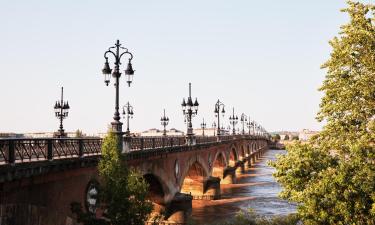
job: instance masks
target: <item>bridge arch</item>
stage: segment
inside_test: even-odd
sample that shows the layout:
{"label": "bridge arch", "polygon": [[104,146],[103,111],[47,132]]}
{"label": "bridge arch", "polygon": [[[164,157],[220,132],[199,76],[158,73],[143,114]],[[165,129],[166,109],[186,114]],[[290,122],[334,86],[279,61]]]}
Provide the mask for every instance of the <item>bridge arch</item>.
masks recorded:
{"label": "bridge arch", "polygon": [[149,188],[147,196],[147,199],[155,203],[160,205],[165,203],[164,200],[165,193],[164,190],[163,186],[160,180],[156,175],[149,173],[143,175],[144,180],[149,184]]}
{"label": "bridge arch", "polygon": [[246,157],[245,148],[244,150],[244,146],[242,143],[241,148],[241,153],[240,151],[241,154],[240,159],[242,160]]}
{"label": "bridge arch", "polygon": [[229,152],[228,163],[228,164],[230,167],[234,167],[236,164],[238,160],[238,155],[235,147],[233,146],[232,146]]}
{"label": "bridge arch", "polygon": [[223,179],[224,173],[224,171],[227,166],[225,155],[223,152],[218,152],[216,155],[212,165],[212,173],[211,173],[213,177],[217,177],[221,179]]}
{"label": "bridge arch", "polygon": [[192,157],[187,165],[184,172],[182,174],[181,187],[181,191],[179,192],[190,194],[194,196],[199,196],[203,195],[205,191],[204,189],[204,185],[205,179],[209,177],[209,171],[207,167],[206,163],[204,163],[202,159],[198,157]]}

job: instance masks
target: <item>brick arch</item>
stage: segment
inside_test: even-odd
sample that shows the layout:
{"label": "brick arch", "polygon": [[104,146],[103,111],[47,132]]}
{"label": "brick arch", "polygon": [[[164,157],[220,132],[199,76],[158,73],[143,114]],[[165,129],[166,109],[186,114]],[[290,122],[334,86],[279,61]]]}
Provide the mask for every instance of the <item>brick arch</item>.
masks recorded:
{"label": "brick arch", "polygon": [[161,204],[165,204],[164,199],[165,194],[162,183],[160,178],[151,173],[148,173],[143,175],[143,177],[149,185],[149,191],[148,189],[147,199],[153,202],[154,203],[161,205]]}
{"label": "brick arch", "polygon": [[240,148],[240,152],[241,154],[240,153],[241,160],[245,158],[246,156],[244,145],[242,144]]}
{"label": "brick arch", "polygon": [[228,164],[227,161],[228,163],[227,159],[228,161],[227,156],[227,154],[223,151],[217,151],[215,154],[215,156],[213,162],[214,163],[217,159],[219,156],[219,155],[223,155],[221,156],[223,157],[225,162],[225,166],[229,165]]}
{"label": "brick arch", "polygon": [[198,196],[204,194],[204,183],[205,179],[209,176],[209,171],[207,167],[206,163],[202,162],[202,159],[198,156],[190,158],[189,162],[184,170],[181,177],[180,192]]}
{"label": "brick arch", "polygon": [[148,174],[150,174],[156,178],[160,184],[162,188],[164,194],[164,198],[163,202],[169,202],[173,197],[178,190],[175,186],[176,186],[176,180],[170,178],[175,174],[171,174],[174,172],[174,168],[167,172],[167,169],[161,165],[148,162],[148,163],[145,162],[133,167],[137,168],[135,169],[140,172],[143,177]]}
{"label": "brick arch", "polygon": [[232,167],[235,166],[235,165],[239,158],[238,155],[236,148],[233,146],[232,145],[228,153],[228,158],[227,165]]}
{"label": "brick arch", "polygon": [[252,145],[252,149],[254,152],[257,148],[256,147],[256,142],[253,142]]}
{"label": "brick arch", "polygon": [[212,164],[212,169],[211,173],[213,177],[218,177],[221,179],[223,179],[224,173],[224,171],[227,166],[227,161],[225,153],[221,151],[218,151],[216,154]]}

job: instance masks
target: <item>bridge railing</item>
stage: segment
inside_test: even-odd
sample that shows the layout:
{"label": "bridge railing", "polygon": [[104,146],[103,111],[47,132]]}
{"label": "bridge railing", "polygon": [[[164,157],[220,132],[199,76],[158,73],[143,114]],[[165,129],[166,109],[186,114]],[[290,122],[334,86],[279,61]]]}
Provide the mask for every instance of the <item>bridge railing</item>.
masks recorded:
{"label": "bridge railing", "polygon": [[135,137],[131,138],[130,145],[130,147],[131,151],[160,148],[178,146],[186,145],[186,141],[185,137],[181,136],[169,136],[165,137]]}
{"label": "bridge railing", "polygon": [[[93,155],[97,155],[101,153],[102,139],[98,138],[38,138],[20,139],[0,139],[0,165],[35,161],[59,159],[62,158],[76,158]],[[130,151],[148,150],[168,147],[183,146],[188,144],[184,136],[170,136],[162,137],[130,137]],[[235,140],[246,138],[259,138],[258,136],[240,135],[225,135],[221,136],[196,136],[196,144],[215,143],[215,142]]]}
{"label": "bridge railing", "polygon": [[197,136],[196,139],[196,144],[210,143],[214,142],[218,142],[218,140],[217,136]]}
{"label": "bridge railing", "polygon": [[101,144],[102,140],[95,138],[90,139],[90,138],[83,139],[79,138],[71,138],[67,139],[53,138],[44,139],[34,138],[29,139],[0,139],[0,164],[27,162],[43,160],[51,160],[59,158],[66,158],[79,157],[91,155],[95,155],[100,154]]}

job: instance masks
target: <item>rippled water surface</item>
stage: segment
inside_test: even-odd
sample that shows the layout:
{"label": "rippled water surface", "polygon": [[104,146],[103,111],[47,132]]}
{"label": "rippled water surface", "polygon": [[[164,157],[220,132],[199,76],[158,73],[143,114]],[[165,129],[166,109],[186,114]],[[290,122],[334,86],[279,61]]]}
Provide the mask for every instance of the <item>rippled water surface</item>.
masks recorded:
{"label": "rippled water surface", "polygon": [[221,185],[222,199],[213,201],[193,201],[193,205],[192,218],[199,224],[213,223],[216,221],[220,221],[232,218],[241,209],[245,210],[252,207],[258,214],[267,216],[278,215],[283,215],[295,212],[296,206],[283,200],[278,198],[278,194],[282,189],[272,176],[274,169],[267,165],[267,161],[276,159],[276,154],[285,154],[285,151],[279,150],[268,150],[250,169],[246,169],[246,173],[237,176],[237,183],[235,184]]}

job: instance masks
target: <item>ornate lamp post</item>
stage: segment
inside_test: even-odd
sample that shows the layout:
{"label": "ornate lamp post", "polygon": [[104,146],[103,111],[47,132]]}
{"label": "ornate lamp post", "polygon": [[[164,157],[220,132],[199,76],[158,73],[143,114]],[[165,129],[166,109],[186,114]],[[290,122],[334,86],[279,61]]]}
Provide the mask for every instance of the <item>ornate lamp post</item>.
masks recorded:
{"label": "ornate lamp post", "polygon": [[202,136],[206,136],[205,135],[204,131],[206,127],[206,122],[205,124],[204,119],[203,117],[203,122],[201,124],[202,132]]}
{"label": "ornate lamp post", "polygon": [[[212,124],[212,127],[214,131],[214,137],[216,134],[215,135],[216,127],[217,126],[215,122],[215,120]],[[220,129],[218,126],[218,131]]]}
{"label": "ornate lamp post", "polygon": [[235,135],[236,133],[235,126],[238,122],[238,116],[235,116],[234,111],[234,106],[233,108],[233,112],[232,116],[229,117],[230,123],[231,124],[233,129],[232,130],[232,134]]}
{"label": "ornate lamp post", "polygon": [[196,116],[197,114],[199,104],[196,97],[194,104],[191,96],[191,83],[189,83],[189,96],[187,99],[187,101],[186,102],[184,97],[181,106],[182,106],[183,114],[185,117],[185,121],[187,124],[187,135],[188,137],[192,137],[194,134],[193,135],[192,121],[192,117]]}
{"label": "ornate lamp post", "polygon": [[129,120],[130,118],[132,119],[134,114],[133,109],[133,105],[132,107],[128,101],[127,104],[126,103],[123,107],[122,115],[123,113],[124,119],[126,116],[127,122],[127,128],[126,133],[125,131],[126,136],[130,136],[129,124]]}
{"label": "ornate lamp post", "polygon": [[258,135],[258,129],[259,127],[257,123],[255,122],[254,128],[255,130],[255,135]]}
{"label": "ornate lamp post", "polygon": [[[118,135],[120,140],[122,140],[122,134],[123,136],[122,127],[122,123],[120,122],[119,103],[119,86],[121,74],[120,69],[121,62],[121,58],[125,55],[129,56],[128,60],[127,67],[124,72],[127,78],[127,82],[129,87],[132,82],[134,71],[132,67],[131,61],[133,57],[132,53],[129,52],[127,48],[122,47],[118,39],[114,46],[110,47],[104,54],[105,61],[104,68],[101,70],[104,75],[104,83],[108,86],[110,82],[110,76],[112,73],[112,76],[115,80],[114,87],[115,85],[115,112],[113,117],[114,121],[111,123],[112,127],[112,131]],[[109,55],[112,55],[114,59],[114,68],[113,72],[109,65]],[[120,147],[122,143],[121,141]]]}
{"label": "ornate lamp post", "polygon": [[161,125],[164,127],[163,132],[163,136],[166,136],[166,127],[169,123],[169,119],[170,118],[166,117],[165,113],[165,109],[164,108],[164,112],[163,117],[162,115],[160,122],[161,120]]}
{"label": "ornate lamp post", "polygon": [[251,122],[250,117],[249,115],[247,123],[246,124],[246,125],[248,129],[248,134],[251,135]]}
{"label": "ornate lamp post", "polygon": [[63,128],[63,120],[68,117],[68,112],[70,108],[68,101],[64,102],[63,95],[63,87],[61,87],[61,99],[55,103],[54,108],[55,112],[55,116],[59,119],[60,123],[59,129],[56,135],[57,137],[62,138],[60,137],[65,137],[66,135]]}
{"label": "ornate lamp post", "polygon": [[253,119],[252,121],[252,134],[255,135],[255,129],[256,123]]}
{"label": "ornate lamp post", "polygon": [[245,124],[247,121],[247,117],[243,112],[240,117],[240,120],[242,124],[242,133],[244,136],[245,132]]}
{"label": "ornate lamp post", "polygon": [[226,106],[219,100],[215,103],[215,111],[214,109],[215,116],[216,116],[218,120],[217,121],[218,126],[217,127],[217,135],[219,136],[221,135],[220,130],[220,111],[222,115],[224,118],[225,111],[224,107]]}

